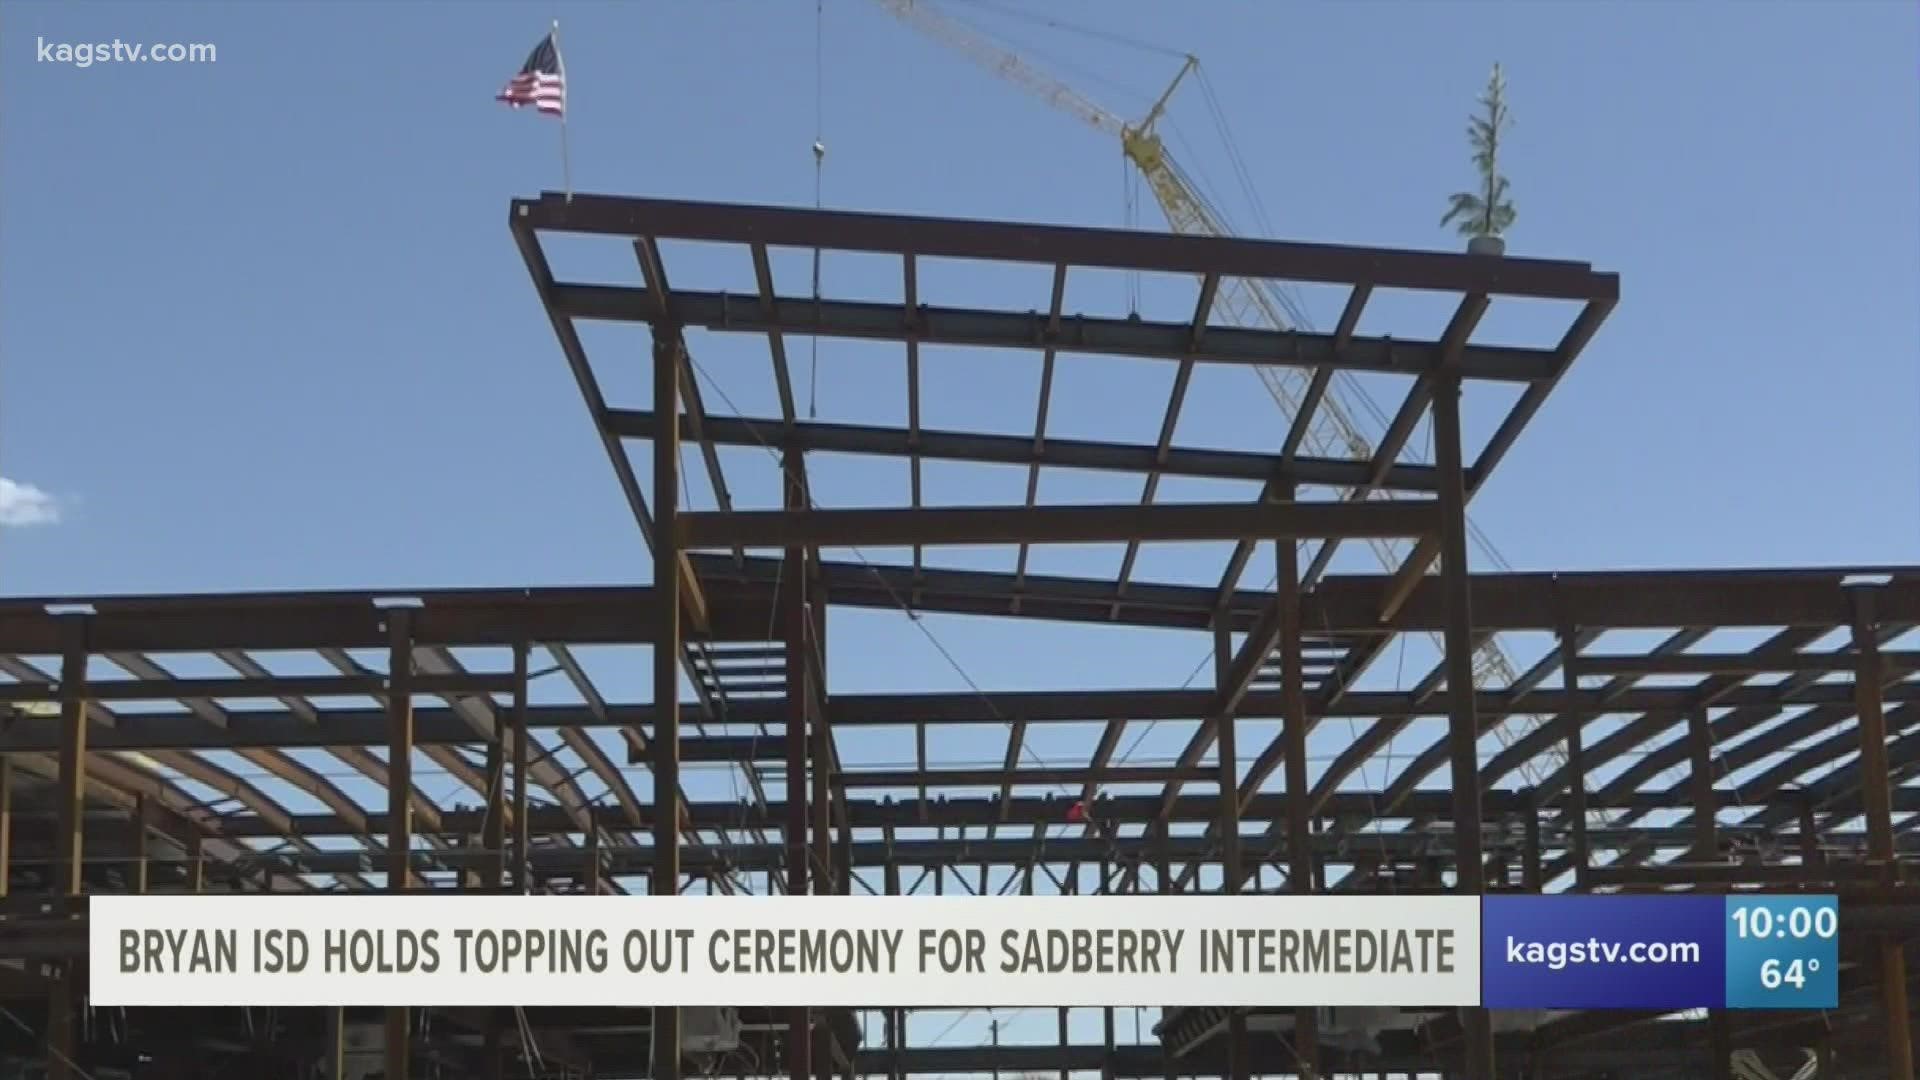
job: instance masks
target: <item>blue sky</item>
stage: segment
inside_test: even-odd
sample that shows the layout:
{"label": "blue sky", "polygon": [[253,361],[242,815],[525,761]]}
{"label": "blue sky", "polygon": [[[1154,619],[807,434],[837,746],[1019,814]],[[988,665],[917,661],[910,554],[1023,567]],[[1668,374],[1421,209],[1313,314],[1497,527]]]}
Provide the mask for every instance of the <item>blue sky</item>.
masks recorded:
{"label": "blue sky", "polygon": [[[571,169],[577,189],[734,201],[811,203],[817,88],[829,205],[1116,225],[1128,222],[1118,147],[858,0],[828,0],[818,84],[814,4],[12,4],[0,46],[0,466],[18,522],[0,532],[0,591],[14,594],[645,581],[649,565],[505,226],[508,199],[560,186],[557,125],[490,100],[557,14],[571,83]],[[1920,16],[1911,4],[1144,4],[1051,7],[1061,19],[1199,54],[1265,213],[1245,198],[1199,85],[1184,86],[1170,113],[1169,145],[1245,229],[1306,240],[1454,248],[1437,224],[1447,193],[1469,182],[1462,125],[1493,61],[1505,64],[1516,122],[1506,160],[1520,212],[1511,251],[1588,261],[1622,276],[1622,304],[1474,505],[1474,518],[1515,566],[1540,569],[1915,562],[1920,534]],[[836,623],[835,688],[1177,684],[1207,655],[1207,641],[1091,631],[993,630],[958,619],[933,622],[966,678],[896,617],[878,613]],[[1122,115],[1139,115],[1178,61],[965,3],[948,5]],[[1151,440],[1171,371],[1097,368],[1063,365],[1058,432]],[[995,382],[948,358],[927,373],[928,423],[1030,425],[1032,371],[994,369]],[[897,424],[904,416],[899,368],[864,350],[822,347],[820,417]],[[1274,414],[1249,375],[1197,383],[1181,442],[1271,446]],[[212,42],[215,64],[74,66],[35,62],[37,41]],[[701,347],[703,369],[750,413],[773,408],[764,352],[749,341]],[[612,393],[644,408],[643,337],[589,334]],[[864,467],[821,475],[825,505],[904,499],[904,473]],[[933,499],[1017,501],[1019,476],[931,478]],[[1373,332],[1436,336],[1446,311],[1409,301],[1370,313]],[[1045,288],[955,274],[948,294],[1034,308]],[[1220,557],[1170,552],[1142,560],[1147,578],[1212,581]],[[1047,498],[1131,500],[1136,486],[1052,481]],[[1496,309],[1487,332],[1539,344],[1543,318]],[[828,291],[879,282],[875,266],[828,259]],[[1113,309],[1122,282],[1077,283],[1070,305]],[[609,674],[611,697],[644,698],[644,666]],[[1152,285],[1147,313],[1179,311],[1177,288]],[[1068,551],[1035,566],[1066,573],[1093,555]],[[804,289],[803,265],[776,266],[785,292]],[[1338,307],[1306,293],[1315,324],[1331,325]],[[1105,408],[1125,418],[1120,433],[1091,426]],[[1089,734],[1049,734],[1078,756]],[[895,742],[860,756],[899,760]],[[742,498],[773,489],[739,478]]]}

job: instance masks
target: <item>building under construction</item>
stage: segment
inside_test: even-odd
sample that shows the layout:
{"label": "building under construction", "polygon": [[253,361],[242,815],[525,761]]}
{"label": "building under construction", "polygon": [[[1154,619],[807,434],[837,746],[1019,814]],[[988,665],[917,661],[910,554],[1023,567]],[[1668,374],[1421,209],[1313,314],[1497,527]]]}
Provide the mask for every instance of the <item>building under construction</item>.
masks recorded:
{"label": "building under construction", "polygon": [[[888,1076],[939,1074],[1138,1077],[1914,1077],[1911,980],[1920,802],[1920,650],[1901,641],[1920,621],[1920,567],[1472,573],[1466,508],[1617,303],[1618,277],[1575,262],[587,195],[513,201],[510,228],[653,564],[648,587],[41,598],[1,602],[0,891],[7,1069],[47,1078]],[[358,890],[578,893],[1389,893],[1742,889],[1836,893],[1842,898],[1840,1008],[1819,1014],[1169,1008],[1137,1038],[1106,1009],[1058,1010],[1058,1039],[942,1044],[901,1010],[633,1009],[90,1009],[85,982],[87,896],[119,892]],[[1191,685],[1125,689],[842,692],[828,677],[830,611],[861,609],[1186,632],[1217,661]],[[1156,362],[1175,375],[1158,442],[1052,437],[1056,361],[1082,363]],[[906,374],[904,427],[807,420],[788,353],[808,339],[884,343]],[[1297,412],[1250,450],[1180,445],[1173,436],[1191,374],[1207,367],[1283,369],[1302,380]],[[922,367],[1008,362],[1039,370],[1039,393],[989,428],[943,431],[921,424]],[[1221,291],[1248,280],[1346,289],[1338,324],[1327,333],[1251,329],[1210,320]],[[1307,432],[1335,379],[1359,372],[1404,394],[1366,456],[1315,456]],[[1075,276],[1119,270],[1192,281],[1195,314],[1174,323],[1066,305]],[[778,253],[816,250],[886,261],[898,299],[781,293],[773,277]],[[698,340],[763,338],[774,410],[749,416],[702,393]],[[580,331],[585,322],[632,324],[651,333],[651,401],[609,401],[603,373],[632,356],[590,357]],[[1024,470],[1024,503],[957,507],[923,501],[923,469],[958,463]],[[1052,285],[1002,310],[950,305],[922,271],[939,259]],[[852,456],[894,458],[909,481],[840,509],[813,498],[808,468]],[[1143,545],[1232,544],[1215,584],[1174,584],[1134,574]],[[1531,346],[1474,342],[1489,306],[1515,297],[1566,311],[1561,331]],[[1442,334],[1358,332],[1370,300],[1407,291],[1452,298]],[[616,283],[558,279],[545,246],[564,233],[623,249],[635,272]],[[1091,470],[1145,485],[1137,502],[1041,500],[1042,472]],[[1441,663],[1403,689],[1370,689],[1361,676],[1410,636],[1439,638]],[[1122,545],[1121,571],[1102,577],[1032,573],[1036,546]],[[726,290],[676,288],[672,254],[691,241],[739,274]],[[1510,679],[1487,680],[1475,657],[1503,634],[1552,642]],[[1330,573],[1337,544],[1392,540],[1407,557],[1388,573]],[[627,672],[651,668],[652,694],[604,691],[589,658],[623,646]],[[1168,763],[1132,763],[1122,743],[1147,723],[1187,739]],[[914,741],[908,768],[842,763],[881,732]],[[937,550],[962,545],[1005,551],[1003,571],[936,566]],[[729,769],[741,795],[716,799],[683,785],[682,766]],[[1157,484],[1199,478],[1244,498],[1156,501]],[[1309,767],[1308,736],[1322,723],[1355,733],[1337,756]],[[1463,438],[1462,401],[1505,402],[1484,441]],[[950,747],[992,739],[1004,760],[985,768]],[[443,771],[459,794],[429,798],[414,769]],[[1366,783],[1363,769],[1399,736],[1387,781]],[[1408,446],[1430,420],[1431,463]],[[785,493],[748,507],[731,491]],[[651,478],[627,454],[649,448]]]}

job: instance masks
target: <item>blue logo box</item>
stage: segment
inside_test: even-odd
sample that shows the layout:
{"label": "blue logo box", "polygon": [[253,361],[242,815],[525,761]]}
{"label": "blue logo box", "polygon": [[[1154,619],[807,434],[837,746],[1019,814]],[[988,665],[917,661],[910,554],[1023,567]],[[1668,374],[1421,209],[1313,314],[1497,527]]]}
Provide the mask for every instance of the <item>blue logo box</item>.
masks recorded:
{"label": "blue logo box", "polygon": [[1496,895],[1483,898],[1482,1004],[1495,1009],[1675,1009],[1725,1007],[1728,935],[1726,898],[1719,895]]}
{"label": "blue logo box", "polygon": [[1736,1009],[1833,1009],[1838,1007],[1838,901],[1832,895],[1728,896],[1726,900],[1725,1007]]}

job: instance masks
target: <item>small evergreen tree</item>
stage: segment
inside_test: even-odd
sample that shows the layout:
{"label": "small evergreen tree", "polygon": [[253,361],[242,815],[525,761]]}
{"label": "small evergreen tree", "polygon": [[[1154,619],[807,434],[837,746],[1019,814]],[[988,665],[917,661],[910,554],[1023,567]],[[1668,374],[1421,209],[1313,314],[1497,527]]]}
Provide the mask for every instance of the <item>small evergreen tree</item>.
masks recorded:
{"label": "small evergreen tree", "polygon": [[1440,225],[1454,224],[1462,236],[1498,238],[1513,225],[1517,212],[1508,197],[1509,182],[1498,170],[1498,153],[1502,135],[1512,124],[1504,98],[1505,84],[1501,67],[1496,63],[1486,89],[1479,100],[1484,113],[1470,117],[1468,136],[1475,166],[1481,178],[1479,191],[1454,193]]}

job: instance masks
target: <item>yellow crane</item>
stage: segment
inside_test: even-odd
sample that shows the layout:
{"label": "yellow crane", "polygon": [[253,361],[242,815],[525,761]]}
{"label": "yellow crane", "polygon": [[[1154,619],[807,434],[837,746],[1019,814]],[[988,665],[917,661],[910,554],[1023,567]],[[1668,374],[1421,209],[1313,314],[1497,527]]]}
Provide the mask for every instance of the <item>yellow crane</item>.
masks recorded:
{"label": "yellow crane", "polygon": [[[1176,234],[1231,236],[1222,216],[1166,150],[1156,127],[1175,91],[1198,66],[1198,59],[1188,54],[1173,79],[1140,122],[1125,121],[1020,57],[943,14],[927,0],[876,0],[881,6],[908,25],[967,56],[974,63],[1119,140],[1125,156],[1135,166]],[[1214,307],[1215,320],[1242,327],[1280,329],[1309,328],[1303,308],[1286,293],[1265,280],[1221,279]],[[1351,378],[1330,383],[1304,434],[1301,447],[1319,456],[1371,460],[1374,446],[1354,421],[1349,396],[1364,402],[1364,391]],[[1290,419],[1298,414],[1309,387],[1308,377],[1296,368],[1260,365],[1255,370],[1284,415]],[[1497,638],[1489,638],[1475,651],[1474,678],[1476,688],[1511,686],[1519,676]],[[1544,716],[1515,716],[1493,727],[1497,739],[1506,747],[1546,723]],[[1555,741],[1538,757],[1528,757],[1518,768],[1529,783],[1538,785],[1547,778],[1540,759],[1553,766],[1564,764],[1564,753]],[[1403,541],[1377,539],[1368,541],[1383,567],[1398,570],[1410,555]],[[1475,545],[1502,569],[1507,564],[1476,529]],[[1392,492],[1355,488],[1344,493],[1348,499],[1392,498]],[[1316,564],[1331,556],[1329,546]]]}

